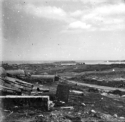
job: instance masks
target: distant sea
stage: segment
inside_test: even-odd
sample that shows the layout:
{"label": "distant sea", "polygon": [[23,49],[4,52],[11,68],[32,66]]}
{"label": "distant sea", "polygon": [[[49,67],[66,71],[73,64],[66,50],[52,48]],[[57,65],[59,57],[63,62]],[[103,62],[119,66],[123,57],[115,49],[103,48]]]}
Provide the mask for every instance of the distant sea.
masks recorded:
{"label": "distant sea", "polygon": [[106,65],[111,64],[125,64],[125,60],[119,60],[121,61],[117,60],[85,60],[81,61],[77,61],[82,63],[83,62],[86,64],[108,64]]}
{"label": "distant sea", "polygon": [[[125,64],[125,60],[70,60],[73,61],[80,63],[91,64]],[[58,62],[62,62],[65,60],[61,61],[62,60],[58,61],[60,60],[57,61],[56,59],[55,61],[0,61],[0,65],[2,62],[4,63],[13,64],[37,64],[50,63]],[[68,62],[70,61],[69,59]]]}

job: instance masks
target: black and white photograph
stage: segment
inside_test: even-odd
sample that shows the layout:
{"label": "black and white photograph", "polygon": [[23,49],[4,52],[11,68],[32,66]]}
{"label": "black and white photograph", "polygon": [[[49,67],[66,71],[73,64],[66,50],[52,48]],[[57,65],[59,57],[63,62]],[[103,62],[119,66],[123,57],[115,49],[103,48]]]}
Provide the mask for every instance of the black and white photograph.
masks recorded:
{"label": "black and white photograph", "polygon": [[0,122],[125,122],[125,0],[0,0]]}

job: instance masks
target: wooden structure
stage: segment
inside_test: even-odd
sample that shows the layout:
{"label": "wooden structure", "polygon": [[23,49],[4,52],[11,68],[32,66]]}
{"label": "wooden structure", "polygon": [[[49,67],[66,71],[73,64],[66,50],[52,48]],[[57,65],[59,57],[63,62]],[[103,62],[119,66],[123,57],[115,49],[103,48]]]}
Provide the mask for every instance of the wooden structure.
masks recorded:
{"label": "wooden structure", "polygon": [[29,94],[30,94],[33,89],[33,84],[25,82],[25,81],[20,80],[16,78],[9,77],[5,76],[7,77],[0,77],[0,87],[1,95],[11,95],[9,94],[15,95],[13,94],[18,95],[23,93],[26,94],[24,93]]}
{"label": "wooden structure", "polygon": [[59,79],[59,77],[55,75],[31,75],[31,79],[42,80],[40,81],[51,82],[58,81]]}
{"label": "wooden structure", "polygon": [[7,75],[10,76],[25,76],[26,74],[24,70],[19,69],[17,70],[6,70]]}
{"label": "wooden structure", "polygon": [[57,88],[56,95],[58,101],[61,101],[68,102],[69,92],[71,87],[67,85],[63,84],[59,84]]}
{"label": "wooden structure", "polygon": [[20,80],[16,78],[9,77],[5,77],[4,82],[6,86],[8,83],[9,86],[7,87],[15,87],[24,91],[32,91],[33,87],[33,84],[25,82],[25,81]]}
{"label": "wooden structure", "polygon": [[21,95],[22,91],[21,93],[21,90],[17,89],[12,88],[14,89],[10,88],[0,85],[0,93],[1,97],[3,95]]}
{"label": "wooden structure", "polygon": [[52,103],[50,100],[49,96],[14,96],[16,95],[12,96],[12,95],[10,96],[0,96],[0,99],[2,106],[3,109],[13,109],[16,107],[14,106],[21,107],[33,107],[44,110],[49,110],[51,105],[49,104]]}

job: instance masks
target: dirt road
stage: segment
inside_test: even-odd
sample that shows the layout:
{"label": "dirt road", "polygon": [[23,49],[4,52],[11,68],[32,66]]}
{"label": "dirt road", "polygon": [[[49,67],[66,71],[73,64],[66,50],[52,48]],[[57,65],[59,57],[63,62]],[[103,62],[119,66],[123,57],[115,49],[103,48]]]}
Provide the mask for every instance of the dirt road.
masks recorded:
{"label": "dirt road", "polygon": [[[77,82],[79,81],[67,80],[65,79],[67,81],[70,83],[76,84],[80,86],[84,86],[91,87],[99,89],[108,90],[106,91],[116,90],[125,91],[125,89],[121,88],[110,87],[104,86],[95,85],[91,84],[83,83]],[[64,79],[63,79],[63,80],[64,80]]]}

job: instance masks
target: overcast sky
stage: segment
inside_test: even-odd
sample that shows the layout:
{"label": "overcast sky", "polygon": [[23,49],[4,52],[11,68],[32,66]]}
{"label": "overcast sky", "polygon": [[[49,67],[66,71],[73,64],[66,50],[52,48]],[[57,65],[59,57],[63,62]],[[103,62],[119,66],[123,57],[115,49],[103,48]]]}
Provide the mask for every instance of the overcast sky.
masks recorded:
{"label": "overcast sky", "polygon": [[2,41],[2,59],[5,60],[116,60],[125,59],[125,0],[2,0],[2,21],[3,19],[2,26]]}

